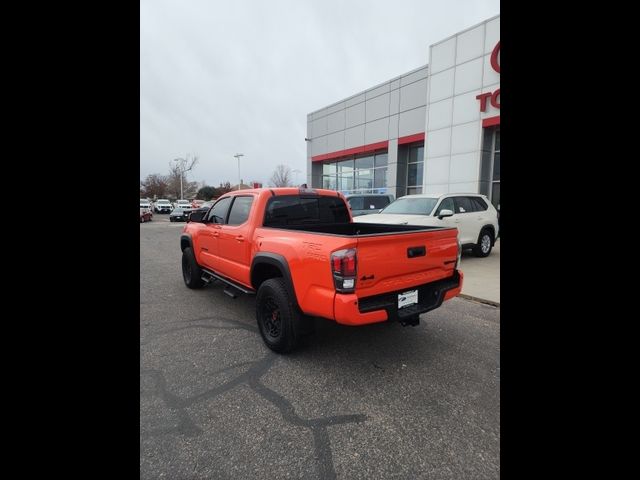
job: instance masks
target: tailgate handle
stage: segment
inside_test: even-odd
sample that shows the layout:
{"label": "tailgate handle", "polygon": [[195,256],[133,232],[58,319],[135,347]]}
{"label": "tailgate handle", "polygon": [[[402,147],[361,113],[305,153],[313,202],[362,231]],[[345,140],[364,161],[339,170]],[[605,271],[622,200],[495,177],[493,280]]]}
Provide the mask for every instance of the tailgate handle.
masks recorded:
{"label": "tailgate handle", "polygon": [[418,247],[409,247],[407,250],[407,256],[408,258],[412,258],[426,255],[426,249],[423,245]]}

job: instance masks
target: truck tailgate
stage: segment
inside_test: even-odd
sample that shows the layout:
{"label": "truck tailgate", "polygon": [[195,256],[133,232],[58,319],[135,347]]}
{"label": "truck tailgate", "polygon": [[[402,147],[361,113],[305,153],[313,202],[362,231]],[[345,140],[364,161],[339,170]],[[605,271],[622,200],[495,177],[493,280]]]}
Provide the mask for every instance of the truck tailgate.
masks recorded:
{"label": "truck tailgate", "polygon": [[453,276],[457,254],[457,229],[448,228],[435,230],[357,237],[357,277],[355,294],[361,298],[407,289]]}

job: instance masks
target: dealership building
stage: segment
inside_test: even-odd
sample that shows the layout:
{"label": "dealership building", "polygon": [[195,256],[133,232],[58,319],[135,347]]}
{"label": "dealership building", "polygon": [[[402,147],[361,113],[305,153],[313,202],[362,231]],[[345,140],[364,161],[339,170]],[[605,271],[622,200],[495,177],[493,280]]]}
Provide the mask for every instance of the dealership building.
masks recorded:
{"label": "dealership building", "polygon": [[393,193],[396,197],[416,193],[446,193],[453,192],[484,193],[497,206],[500,199],[500,20],[499,15],[430,46],[428,64],[311,113],[307,117],[307,162],[308,182],[314,187],[338,190],[344,193]]}

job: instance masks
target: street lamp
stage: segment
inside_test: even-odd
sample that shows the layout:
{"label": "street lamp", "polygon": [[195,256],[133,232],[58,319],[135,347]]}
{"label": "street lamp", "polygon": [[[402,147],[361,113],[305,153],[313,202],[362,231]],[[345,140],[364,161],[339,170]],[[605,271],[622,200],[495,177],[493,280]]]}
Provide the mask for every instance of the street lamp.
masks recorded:
{"label": "street lamp", "polygon": [[[188,168],[186,168],[186,164],[188,160],[184,158],[176,158],[172,161],[177,163],[176,165],[180,172],[180,177],[181,187],[180,196],[182,201],[183,197],[183,179],[185,171],[191,171],[194,167],[198,161],[198,157],[194,155],[191,160],[190,164]],[[188,154],[187,157],[188,159]]]}
{"label": "street lamp", "polygon": [[297,187],[298,183],[297,177],[298,173],[302,173],[301,170],[297,169],[295,169],[291,172],[295,174],[295,183]]}
{"label": "street lamp", "polygon": [[241,153],[237,153],[233,156],[237,159],[238,163],[238,176],[239,180],[238,189],[239,191],[241,188],[240,167],[240,157],[245,155]]}
{"label": "street lamp", "polygon": [[175,161],[178,167],[179,165],[180,173],[180,180],[181,184],[180,199],[183,199],[183,185],[184,165],[186,161],[186,160],[182,158],[177,158],[173,160]]}

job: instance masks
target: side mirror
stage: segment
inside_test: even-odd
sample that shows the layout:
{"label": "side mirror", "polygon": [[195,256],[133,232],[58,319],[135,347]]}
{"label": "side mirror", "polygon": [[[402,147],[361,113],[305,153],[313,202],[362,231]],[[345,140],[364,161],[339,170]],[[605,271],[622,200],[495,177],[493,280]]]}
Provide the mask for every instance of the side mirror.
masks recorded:
{"label": "side mirror", "polygon": [[442,210],[441,210],[438,216],[438,219],[441,219],[445,217],[449,217],[454,215],[453,211],[452,211],[448,209],[444,209]]}
{"label": "side mirror", "polygon": [[194,211],[189,214],[188,221],[191,222],[201,223],[205,223],[203,220],[207,212],[208,211]]}

